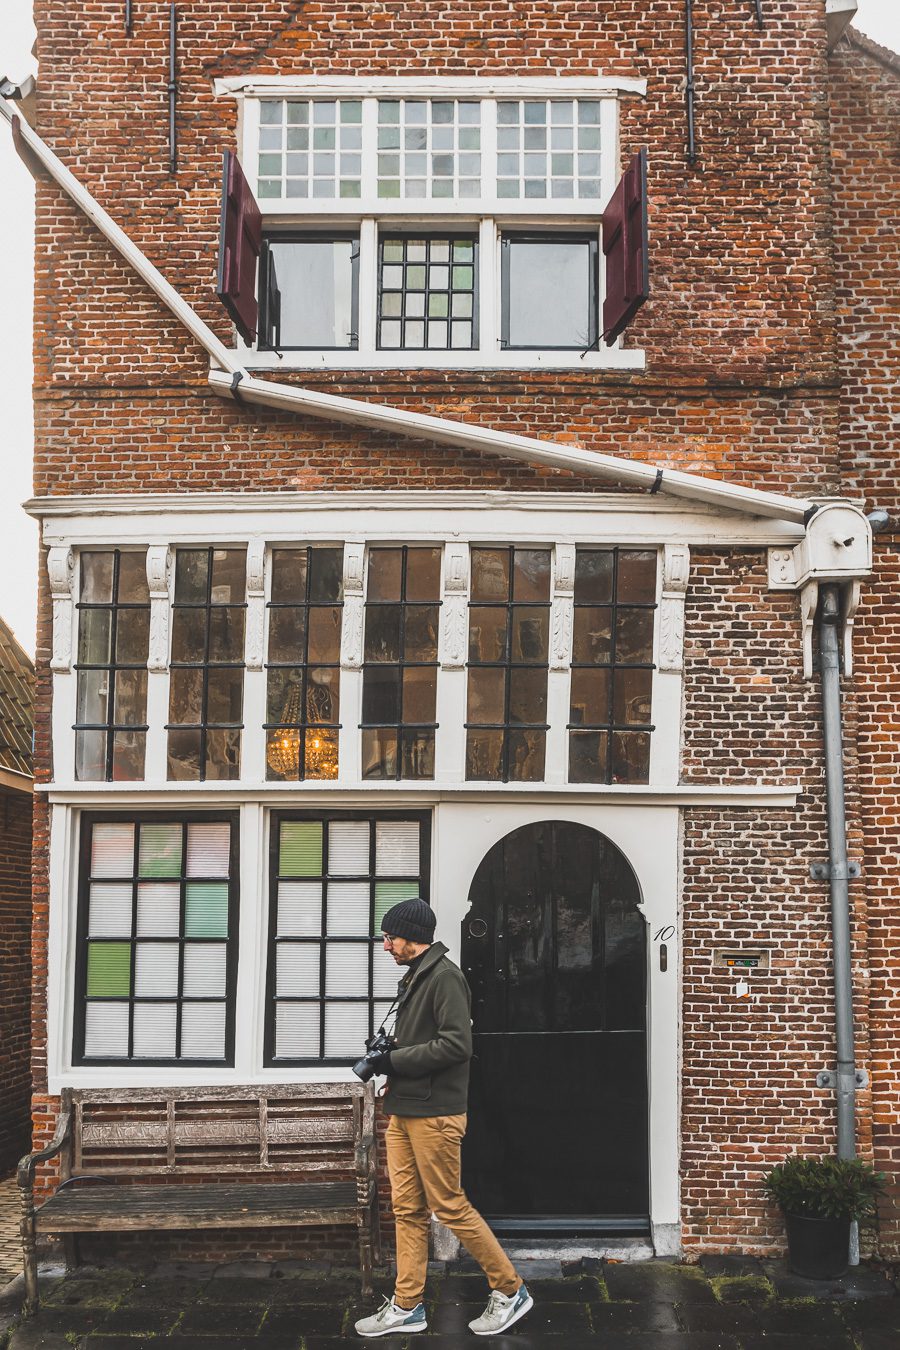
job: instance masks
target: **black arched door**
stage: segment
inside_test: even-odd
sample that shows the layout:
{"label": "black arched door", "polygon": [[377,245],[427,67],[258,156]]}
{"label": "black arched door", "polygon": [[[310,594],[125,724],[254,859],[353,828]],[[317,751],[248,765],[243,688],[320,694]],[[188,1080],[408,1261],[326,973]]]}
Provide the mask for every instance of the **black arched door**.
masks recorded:
{"label": "black arched door", "polygon": [[648,1207],[645,932],[637,880],[624,855],[606,837],[583,825],[549,820],[517,829],[494,846],[480,864],[470,891],[470,909],[462,925],[462,964],[472,989],[474,1044],[468,1130],[463,1153],[464,1183],[472,1201],[498,1229],[646,1231]]}

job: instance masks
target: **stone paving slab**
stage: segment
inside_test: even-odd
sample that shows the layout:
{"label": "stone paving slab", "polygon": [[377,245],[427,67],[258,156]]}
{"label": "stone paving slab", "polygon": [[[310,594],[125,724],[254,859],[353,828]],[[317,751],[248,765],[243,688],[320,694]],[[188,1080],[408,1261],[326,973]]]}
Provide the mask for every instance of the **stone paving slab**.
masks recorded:
{"label": "stone paving slab", "polygon": [[[792,1276],[783,1263],[724,1256],[689,1266],[665,1259],[631,1264],[591,1259],[553,1278],[544,1263],[529,1280],[536,1307],[506,1334],[489,1339],[495,1350],[710,1350],[900,1350],[900,1298],[894,1273],[869,1265],[852,1270],[844,1280],[819,1284]],[[167,1263],[148,1271],[79,1268],[63,1278],[42,1279],[42,1308],[38,1317],[13,1327],[7,1344],[0,1322],[0,1350],[257,1350],[333,1350],[360,1342],[353,1332],[353,1321],[376,1308],[378,1300],[361,1298],[357,1272],[317,1263],[314,1268],[291,1262],[269,1267],[258,1261],[217,1267]],[[475,1344],[466,1323],[483,1311],[487,1290],[483,1276],[432,1266],[425,1295],[429,1330],[413,1337],[390,1336],[391,1350],[455,1350]],[[385,1275],[377,1281],[380,1291],[389,1292],[391,1280]]]}

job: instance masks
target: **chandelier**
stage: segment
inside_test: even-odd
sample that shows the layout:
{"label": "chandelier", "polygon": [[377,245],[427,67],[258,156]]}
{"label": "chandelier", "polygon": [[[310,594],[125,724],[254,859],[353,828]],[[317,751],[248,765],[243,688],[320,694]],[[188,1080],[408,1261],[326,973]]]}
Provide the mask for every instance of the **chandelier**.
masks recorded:
{"label": "chandelier", "polygon": [[337,728],[318,725],[332,721],[332,698],[328,687],[308,681],[306,704],[306,727],[302,726],[302,677],[294,676],[289,680],[279,726],[271,731],[267,747],[267,762],[274,773],[283,778],[299,778],[301,755],[305,735],[304,778],[336,779],[338,770],[338,749]]}

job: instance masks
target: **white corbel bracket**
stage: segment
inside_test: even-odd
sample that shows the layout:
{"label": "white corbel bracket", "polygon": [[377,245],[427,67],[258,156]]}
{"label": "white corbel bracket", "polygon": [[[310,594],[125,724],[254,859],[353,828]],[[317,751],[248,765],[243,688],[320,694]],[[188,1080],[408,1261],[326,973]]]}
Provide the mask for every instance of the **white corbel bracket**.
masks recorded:
{"label": "white corbel bracket", "polygon": [[53,672],[68,673],[72,664],[75,561],[74,550],[67,545],[51,547],[48,552],[47,563],[52,600],[53,622],[52,651],[50,667]]}
{"label": "white corbel bracket", "polygon": [[173,552],[169,545],[150,545],[147,550],[146,569],[150,599],[150,630],[148,660],[148,670],[152,672],[165,672],[168,664],[168,653],[170,586],[173,561]]}
{"label": "white corbel bracket", "polygon": [[555,550],[554,588],[551,612],[551,643],[550,670],[567,671],[571,665],[574,615],[574,588],[576,553],[575,545],[558,543]]}
{"label": "white corbel bracket", "polygon": [[660,606],[658,667],[660,671],[679,672],[683,670],[685,626],[685,601],[690,569],[690,551],[687,545],[665,545],[663,552],[663,573]]}
{"label": "white corbel bracket", "polygon": [[468,545],[451,541],[445,546],[440,651],[441,668],[445,670],[464,670],[467,654],[468,624],[469,558]]}
{"label": "white corbel bracket", "polygon": [[777,590],[798,590],[800,594],[804,677],[810,679],[813,674],[813,628],[817,610],[819,585],[824,582],[839,583],[842,597],[841,629],[843,646],[843,668],[846,675],[852,674],[852,629],[861,589],[861,580],[872,571],[872,533],[870,523],[861,509],[845,502],[833,502],[820,506],[808,521],[804,538],[792,549],[782,547],[770,548],[768,554],[769,588]]}
{"label": "white corbel bracket", "polygon": [[[820,581],[811,579],[800,590],[804,678],[809,679],[813,678],[813,639],[815,619],[817,615]],[[852,580],[841,586],[841,630],[843,675],[852,675],[853,668],[852,638],[854,621],[861,593],[861,581]]]}
{"label": "white corbel bracket", "polygon": [[341,654],[341,667],[346,670],[358,670],[362,667],[365,572],[365,543],[361,540],[349,540],[345,543],[343,563],[343,612]]}
{"label": "white corbel bracket", "polygon": [[265,541],[260,538],[253,538],[248,542],[247,559],[247,586],[246,590],[247,610],[246,665],[248,670],[258,671],[263,669],[265,613]]}

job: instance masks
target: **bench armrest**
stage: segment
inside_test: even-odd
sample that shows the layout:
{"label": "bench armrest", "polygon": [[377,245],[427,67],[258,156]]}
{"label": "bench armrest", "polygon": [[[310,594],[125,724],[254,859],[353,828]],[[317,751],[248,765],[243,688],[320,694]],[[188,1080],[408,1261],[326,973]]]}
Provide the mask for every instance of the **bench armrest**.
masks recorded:
{"label": "bench armrest", "polygon": [[375,1134],[367,1134],[361,1138],[356,1146],[356,1164],[357,1172],[363,1175],[368,1176],[375,1172]]}
{"label": "bench armrest", "polygon": [[50,1144],[41,1150],[30,1153],[21,1159],[17,1168],[17,1180],[19,1188],[24,1192],[33,1193],[33,1188],[35,1171],[38,1164],[55,1156],[62,1150],[68,1136],[71,1122],[71,1111],[64,1111],[59,1116],[53,1138]]}

